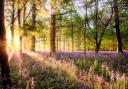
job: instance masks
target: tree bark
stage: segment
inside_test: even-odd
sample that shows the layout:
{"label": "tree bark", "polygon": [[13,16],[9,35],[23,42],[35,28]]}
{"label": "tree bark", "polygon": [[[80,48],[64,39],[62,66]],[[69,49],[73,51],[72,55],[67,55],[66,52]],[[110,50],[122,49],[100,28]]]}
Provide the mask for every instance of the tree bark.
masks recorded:
{"label": "tree bark", "polygon": [[96,44],[95,48],[95,52],[98,53],[98,0],[95,0],[95,46]]}
{"label": "tree bark", "polygon": [[23,13],[23,28],[25,26],[25,22],[26,12],[26,2],[24,0],[24,4]]}
{"label": "tree bark", "polygon": [[56,40],[56,51],[58,51],[58,49],[59,37],[57,35]]}
{"label": "tree bark", "polygon": [[[32,27],[34,31],[36,28],[36,5],[34,0],[33,0],[32,11]],[[35,41],[36,43],[35,39],[36,41],[35,35],[32,35],[31,40],[31,51],[35,51]]]}
{"label": "tree bark", "polygon": [[62,29],[60,29],[60,35],[59,33],[60,38],[59,43],[59,50],[61,53],[62,49],[61,47],[62,45]]}
{"label": "tree bark", "polygon": [[118,26],[120,26],[119,22],[119,18],[118,5],[117,6],[118,0],[113,0],[114,6],[114,11],[115,23],[116,33],[118,45],[118,52],[123,52],[122,47],[122,42],[121,38],[120,27]]}
{"label": "tree bark", "polygon": [[74,31],[73,20],[73,16],[71,11],[71,30],[72,42],[72,53],[74,50]]}
{"label": "tree bark", "polygon": [[34,34],[31,38],[31,46],[30,50],[33,51],[35,51],[35,36]]}
{"label": "tree bark", "polygon": [[55,53],[56,51],[55,43],[56,31],[56,26],[55,28],[56,24],[56,15],[53,13],[51,16],[51,23],[50,36],[50,51],[51,55]]}
{"label": "tree bark", "polygon": [[15,18],[14,20],[15,16],[14,18],[15,14],[15,0],[12,0],[12,7],[11,20],[11,31],[12,39],[11,44],[13,49],[14,47],[14,24],[15,20],[14,22]]}
{"label": "tree bark", "polygon": [[[26,17],[26,3],[25,0],[24,0],[24,5],[23,6],[25,7],[23,8],[23,18],[22,18],[23,24],[22,25],[23,26],[23,29],[25,27],[25,17]],[[26,44],[25,41],[24,41],[26,38],[25,38],[25,31],[23,31],[23,35],[21,39],[22,39],[22,44],[21,44],[22,45],[22,50],[21,50],[21,53],[22,51],[26,51],[26,47],[25,47],[26,45],[24,45],[25,44]],[[20,40],[21,41],[21,40]],[[23,44],[23,45],[22,44]]]}
{"label": "tree bark", "polygon": [[[20,31],[21,25],[21,9],[20,4],[20,0],[18,0],[18,10],[17,8],[18,16],[18,27]],[[20,52],[22,52],[22,35],[21,33],[20,40]]]}
{"label": "tree bark", "polygon": [[1,69],[2,79],[3,89],[12,89],[12,85],[9,72],[9,68],[8,57],[6,47],[7,47],[6,38],[6,34],[4,20],[4,0],[0,0],[0,59]]}
{"label": "tree bark", "polygon": [[85,21],[84,25],[85,23],[84,28],[84,55],[86,55],[86,35],[87,25],[86,27],[87,23],[87,0],[86,0],[84,6],[85,4],[85,20],[83,21]]}

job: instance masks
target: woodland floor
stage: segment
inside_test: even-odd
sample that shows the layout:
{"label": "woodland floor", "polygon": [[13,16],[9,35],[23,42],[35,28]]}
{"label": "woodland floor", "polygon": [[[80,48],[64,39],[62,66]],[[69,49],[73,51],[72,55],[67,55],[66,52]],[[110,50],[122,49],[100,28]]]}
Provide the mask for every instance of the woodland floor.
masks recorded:
{"label": "woodland floor", "polygon": [[[86,56],[84,56],[84,52],[76,51],[78,52],[58,52],[52,57],[50,57],[48,52],[26,52],[22,54],[17,52],[12,55],[11,53],[9,54],[10,72],[13,84],[16,89],[128,89],[128,53],[126,52],[122,53],[118,53],[111,51],[102,51],[97,54],[96,53],[92,51],[86,52]],[[115,74],[114,79],[113,78],[113,74]],[[2,89],[1,86],[0,89]]]}

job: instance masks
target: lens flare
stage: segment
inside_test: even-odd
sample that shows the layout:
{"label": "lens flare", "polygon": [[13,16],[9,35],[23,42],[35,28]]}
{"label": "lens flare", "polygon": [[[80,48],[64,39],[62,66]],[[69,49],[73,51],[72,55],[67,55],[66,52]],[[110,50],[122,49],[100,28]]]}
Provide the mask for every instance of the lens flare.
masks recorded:
{"label": "lens flare", "polygon": [[12,58],[15,59],[12,57],[16,56],[14,57],[18,59],[16,60],[20,60],[21,59],[20,56],[20,51],[19,53],[20,45],[20,40],[18,34],[16,32],[14,33],[13,44],[12,43],[12,37],[11,30],[9,30],[6,32],[7,46],[8,60],[10,61]]}
{"label": "lens flare", "polygon": [[15,31],[14,35],[14,39],[13,37],[14,43],[13,41],[14,45],[12,47],[12,38],[11,31],[7,31],[6,35],[7,41],[7,50],[9,51],[13,51],[11,50],[15,51],[19,51],[20,47],[20,40],[18,35]]}
{"label": "lens flare", "polygon": [[11,51],[11,42],[12,38],[11,31],[9,29],[6,33],[7,45],[7,50],[8,52]]}
{"label": "lens flare", "polygon": [[14,36],[14,47],[15,51],[19,51],[20,47],[19,48],[20,42],[19,37],[16,33]]}

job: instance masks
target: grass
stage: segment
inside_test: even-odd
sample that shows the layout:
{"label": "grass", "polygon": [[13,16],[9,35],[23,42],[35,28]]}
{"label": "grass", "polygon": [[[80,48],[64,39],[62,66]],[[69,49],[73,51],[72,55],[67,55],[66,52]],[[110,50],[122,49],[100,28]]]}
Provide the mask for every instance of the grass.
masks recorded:
{"label": "grass", "polygon": [[128,89],[128,62],[127,57],[121,56],[116,57],[100,56],[101,55],[95,56],[85,56],[65,55],[60,54],[53,57],[44,57],[41,55],[37,53],[27,53],[29,54],[24,54],[22,60],[13,58],[14,59],[10,60],[10,64],[11,76],[13,84],[16,89]]}
{"label": "grass", "polygon": [[[34,57],[31,57],[27,55],[26,54],[22,63],[22,65],[14,65],[14,64],[12,59],[10,65],[11,70],[11,74],[13,81],[14,84],[16,88],[29,89],[77,89],[77,85],[75,81],[75,76],[73,72],[76,72],[71,67],[69,64],[62,63],[59,61],[55,61],[54,59],[50,58],[49,59],[45,58],[44,59],[42,58],[40,59],[39,57],[35,59]],[[70,67],[70,69],[66,71],[61,65],[60,67],[61,63],[66,69],[69,65]],[[70,72],[72,74],[69,74],[69,70]]]}
{"label": "grass", "polygon": [[69,62],[71,59],[76,66],[77,66],[79,73],[79,77],[81,81],[88,83],[90,83],[91,87],[94,89],[127,89],[128,87],[128,69],[127,71],[128,67],[128,62],[127,57],[126,57],[122,55],[116,55],[118,56],[113,55],[116,57],[110,56],[112,57],[108,56],[100,56],[102,55],[89,56],[83,57],[85,56],[78,57],[74,55],[75,56],[68,55],[64,55],[66,56],[59,56],[57,57],[58,59],[63,58],[60,60],[65,60]]}

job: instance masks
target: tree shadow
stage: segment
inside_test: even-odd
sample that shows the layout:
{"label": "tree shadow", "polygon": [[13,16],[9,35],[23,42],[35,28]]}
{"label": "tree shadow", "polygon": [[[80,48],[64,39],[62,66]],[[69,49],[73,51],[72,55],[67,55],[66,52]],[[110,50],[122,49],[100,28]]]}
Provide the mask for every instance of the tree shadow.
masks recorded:
{"label": "tree shadow", "polygon": [[[57,89],[90,89],[92,88],[84,83],[81,83],[77,81],[75,73],[76,73],[75,65],[74,67],[73,64],[68,63],[64,61],[56,60],[54,58],[48,57],[50,58],[44,57],[36,53],[32,53],[32,52],[30,53],[24,53],[22,56],[22,62],[18,61],[16,57],[11,60],[10,63],[11,74],[12,78],[12,82],[14,83],[14,87],[19,88],[26,89],[50,89],[48,88]],[[21,63],[23,64],[20,64]]]}

